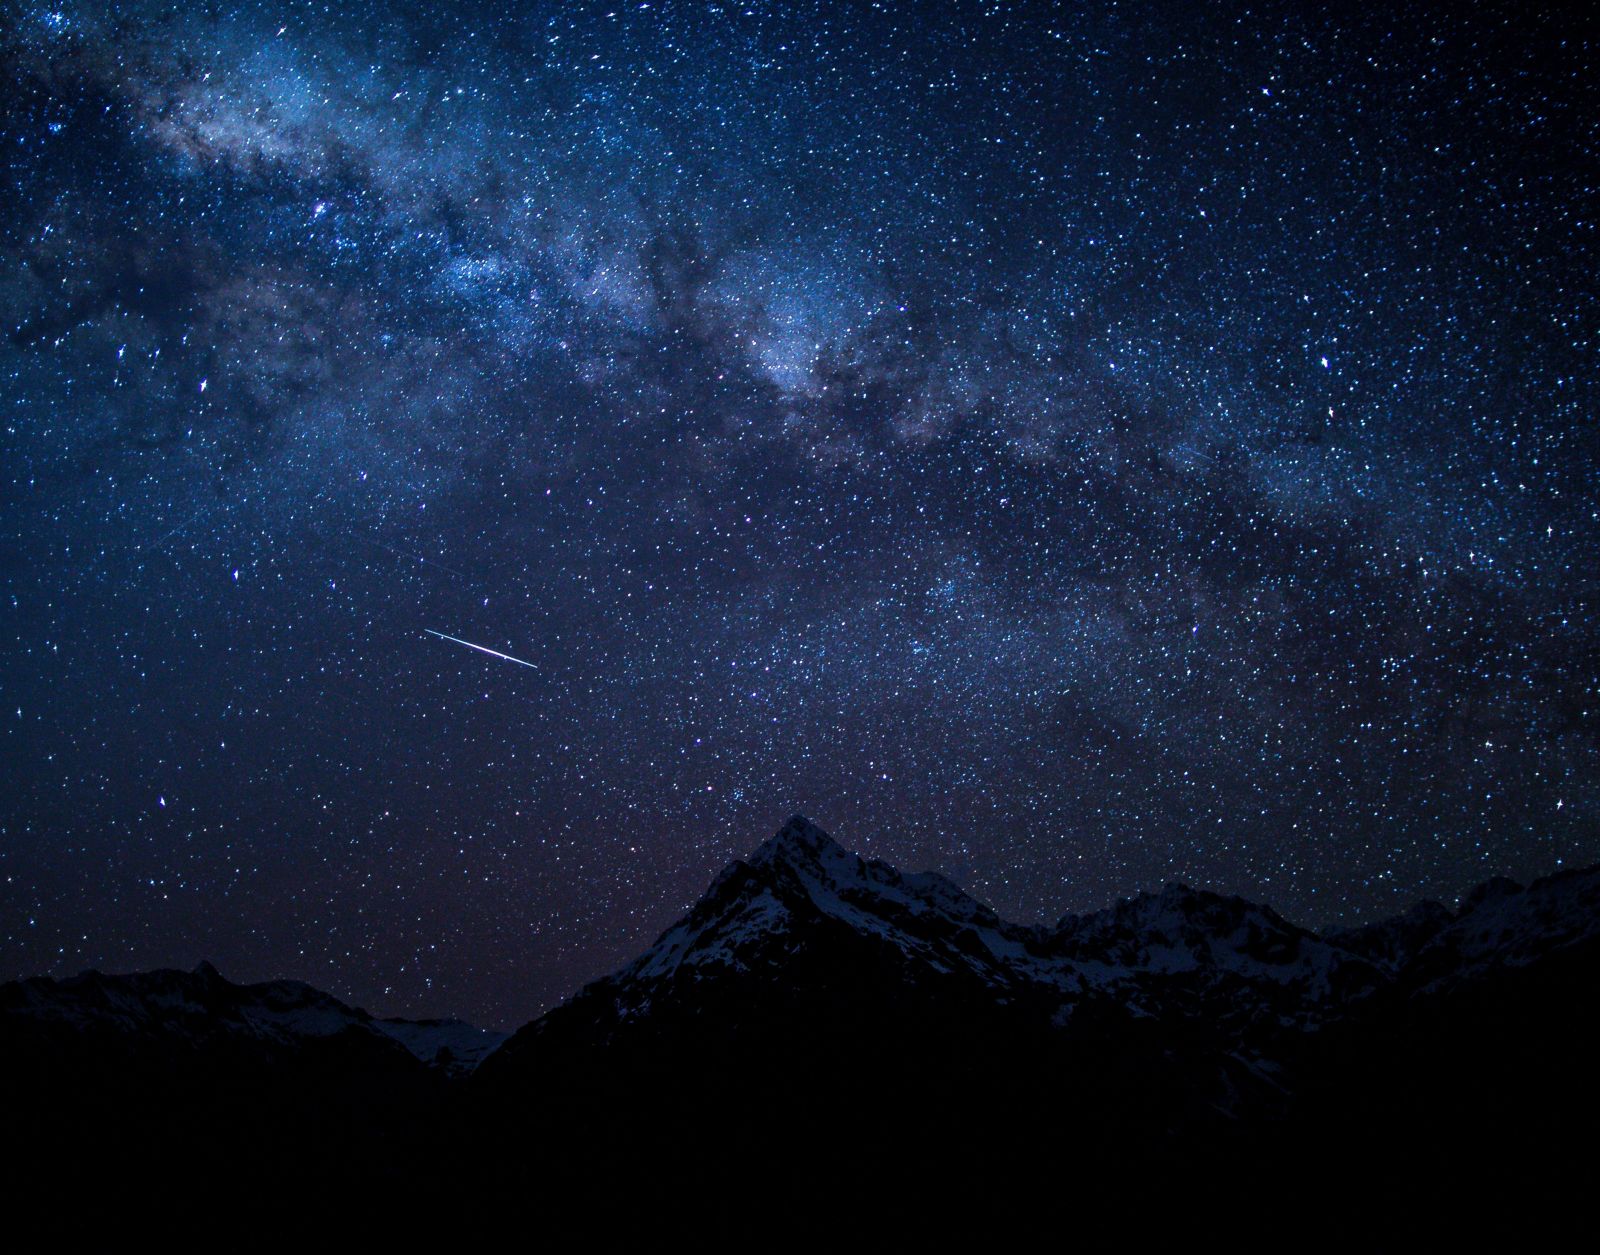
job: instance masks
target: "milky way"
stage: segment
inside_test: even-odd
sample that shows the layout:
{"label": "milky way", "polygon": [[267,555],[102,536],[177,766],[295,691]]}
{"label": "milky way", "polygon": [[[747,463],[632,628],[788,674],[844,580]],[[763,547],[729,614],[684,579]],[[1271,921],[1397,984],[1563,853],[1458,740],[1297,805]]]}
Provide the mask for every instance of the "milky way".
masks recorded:
{"label": "milky way", "polygon": [[[0,947],[7,975],[215,962],[236,979],[294,974],[377,1010],[518,1023],[646,945],[718,870],[800,809],[864,854],[951,874],[1012,918],[1046,919],[1176,879],[1263,899],[1308,925],[1357,920],[1506,871],[1524,877],[1600,857],[1600,445],[1595,414],[1600,119],[1594,42],[1572,6],[834,4],[252,5],[8,5],[0,40],[0,327]],[[524,668],[434,640],[429,628],[532,664]]]}

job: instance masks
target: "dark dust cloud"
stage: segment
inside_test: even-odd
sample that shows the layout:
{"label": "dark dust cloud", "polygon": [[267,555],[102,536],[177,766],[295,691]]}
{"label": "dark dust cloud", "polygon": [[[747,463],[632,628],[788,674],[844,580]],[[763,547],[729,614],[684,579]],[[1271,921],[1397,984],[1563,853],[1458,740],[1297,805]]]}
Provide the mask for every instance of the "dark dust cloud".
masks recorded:
{"label": "dark dust cloud", "polygon": [[[947,872],[1015,918],[1048,918],[1174,879],[1264,898],[1306,924],[1360,919],[1503,872],[1525,877],[1600,857],[1600,522],[1596,388],[1600,74],[1580,5],[828,4],[7,4],[0,37],[0,938],[7,976],[216,962],[235,979],[294,974],[377,1010],[518,1023],[639,949],[724,865],[800,809],[865,854]],[[426,633],[429,628],[531,662],[523,668]]]}

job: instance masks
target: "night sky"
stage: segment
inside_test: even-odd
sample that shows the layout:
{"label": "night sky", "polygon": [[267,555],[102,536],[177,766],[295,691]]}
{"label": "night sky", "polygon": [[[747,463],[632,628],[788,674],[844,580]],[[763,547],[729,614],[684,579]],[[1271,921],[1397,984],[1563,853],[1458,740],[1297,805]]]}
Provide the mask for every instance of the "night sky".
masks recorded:
{"label": "night sky", "polygon": [[1600,331],[1600,58],[1577,5],[815,4],[244,4],[5,4],[0,53],[0,977],[216,962],[233,979],[297,976],[383,1014],[455,1014],[517,1025],[646,946],[724,866],[800,810],[861,853],[949,874],[1012,918],[1048,920],[1176,879],[1267,901],[1306,925],[1359,921],[1505,873],[1525,878],[1600,858],[1600,453],[1595,384]]}

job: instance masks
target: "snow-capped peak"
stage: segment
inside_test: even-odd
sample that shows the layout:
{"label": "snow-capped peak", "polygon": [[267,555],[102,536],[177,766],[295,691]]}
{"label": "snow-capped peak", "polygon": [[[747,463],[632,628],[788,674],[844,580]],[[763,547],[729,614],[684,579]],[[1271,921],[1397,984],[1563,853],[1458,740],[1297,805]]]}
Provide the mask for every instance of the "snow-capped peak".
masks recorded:
{"label": "snow-capped peak", "polygon": [[919,913],[929,911],[942,913],[962,922],[990,926],[1000,923],[996,913],[938,872],[904,873],[882,861],[866,860],[844,849],[817,825],[798,813],[752,854],[747,864],[761,872],[794,878],[817,892],[810,893],[815,904],[829,910],[841,896],[859,908],[874,899],[896,902]]}
{"label": "snow-capped peak", "polygon": [[[1004,924],[995,912],[937,873],[905,875],[887,864],[851,854],[805,817],[797,814],[748,858],[728,866],[686,917],[663,934],[651,949],[610,981],[613,986],[653,986],[660,982],[746,972],[767,966],[776,955],[790,953],[815,928],[845,929],[858,938],[936,973],[965,972],[995,986],[1013,983],[1034,930]],[[635,987],[625,1000],[632,1005],[648,1002],[652,996]]]}
{"label": "snow-capped peak", "polygon": [[859,857],[846,851],[819,827],[802,815],[796,814],[787,821],[777,834],[762,844],[747,860],[750,866],[763,869],[786,867],[835,880],[853,879],[860,875],[863,864]]}

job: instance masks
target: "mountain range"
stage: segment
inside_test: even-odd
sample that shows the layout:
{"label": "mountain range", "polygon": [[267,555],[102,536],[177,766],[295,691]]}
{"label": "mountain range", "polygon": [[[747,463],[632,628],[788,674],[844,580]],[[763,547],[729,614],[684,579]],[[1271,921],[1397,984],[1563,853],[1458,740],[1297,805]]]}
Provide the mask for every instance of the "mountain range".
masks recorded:
{"label": "mountain range", "polygon": [[298,982],[235,986],[204,963],[196,971],[28,980],[0,986],[0,1097],[41,1165],[72,1163],[77,1174],[224,1162],[277,1179],[453,1180],[478,1195],[538,1189],[570,1206],[624,1189],[682,1201],[710,1190],[729,1200],[792,1192],[826,1162],[831,1187],[857,1209],[876,1191],[935,1193],[946,1207],[987,1208],[1003,1197],[1124,1199],[1152,1188],[1195,1204],[1239,1190],[1280,1200],[1351,1190],[1374,1206],[1471,1197],[1478,1207],[1552,1207],[1579,1188],[1590,1160],[1558,1149],[1588,1137],[1600,1105],[1592,1055],[1600,972],[1600,867],[1561,873],[1524,887],[1500,878],[1478,887],[1454,910],[1433,902],[1372,926],[1316,934],[1251,901],[1176,885],[1048,926],[1011,924],[947,879],[857,858],[799,815],[750,856],[724,869],[692,910],[627,967],[589,986],[508,1038],[456,1022],[380,1020]]}

